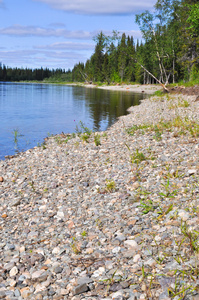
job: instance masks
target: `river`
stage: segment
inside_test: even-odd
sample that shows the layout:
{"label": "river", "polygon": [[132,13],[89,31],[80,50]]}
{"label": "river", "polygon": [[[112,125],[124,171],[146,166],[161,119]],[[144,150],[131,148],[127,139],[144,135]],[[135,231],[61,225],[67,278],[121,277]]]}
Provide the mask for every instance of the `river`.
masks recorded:
{"label": "river", "polygon": [[19,151],[24,151],[42,143],[45,137],[52,134],[58,134],[62,132],[66,133],[70,133],[74,132],[80,121],[86,126],[94,131],[104,131],[116,121],[119,116],[127,114],[127,109],[133,105],[138,105],[143,96],[142,94],[135,94],[135,93],[107,90],[95,88],[88,88],[76,86],[45,84],[25,83],[4,83],[0,82],[0,161],[6,155],[12,155]]}

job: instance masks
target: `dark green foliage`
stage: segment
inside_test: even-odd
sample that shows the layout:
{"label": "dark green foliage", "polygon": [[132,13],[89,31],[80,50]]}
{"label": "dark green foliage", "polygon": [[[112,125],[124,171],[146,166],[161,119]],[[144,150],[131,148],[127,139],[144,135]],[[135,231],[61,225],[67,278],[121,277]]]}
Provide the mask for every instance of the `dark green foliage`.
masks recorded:
{"label": "dark green foliage", "polygon": [[[157,82],[146,70],[153,74],[159,80],[165,84],[191,80],[196,83],[198,82],[199,72],[199,29],[198,25],[199,11],[198,0],[157,0],[154,14],[146,11],[136,16],[136,21],[140,27],[145,43],[137,41],[135,46],[133,37],[127,36],[124,33],[118,37],[118,33],[114,32],[112,36],[106,36],[101,32],[95,39],[96,45],[94,53],[89,61],[87,61],[84,67],[85,77],[92,81],[104,81],[109,83],[116,82],[135,82],[148,84]],[[145,71],[141,66],[145,67]]]}
{"label": "dark green foliage", "polygon": [[60,80],[65,81],[71,81],[72,79],[70,70],[66,71],[61,69],[51,70],[47,68],[43,69],[44,68],[37,69],[33,69],[25,68],[27,69],[21,68],[13,68],[7,67],[4,65],[2,66],[1,62],[0,64],[0,81],[42,81],[44,80],[52,82],[55,81],[55,82]]}

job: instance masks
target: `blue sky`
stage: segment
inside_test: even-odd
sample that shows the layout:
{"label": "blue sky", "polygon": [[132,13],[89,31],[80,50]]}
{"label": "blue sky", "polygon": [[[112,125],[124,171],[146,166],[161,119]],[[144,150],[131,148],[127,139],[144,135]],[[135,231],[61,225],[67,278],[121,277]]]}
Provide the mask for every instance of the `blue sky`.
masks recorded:
{"label": "blue sky", "polygon": [[55,68],[72,69],[74,65],[80,61],[84,62],[90,57],[94,50],[95,43],[92,38],[102,31],[109,36],[114,30],[131,35],[136,39],[141,39],[141,34],[138,27],[135,23],[135,14],[143,12],[147,9],[152,10],[156,0],[99,0],[0,0],[0,61],[7,66],[14,67],[23,67],[38,68],[42,67]]}

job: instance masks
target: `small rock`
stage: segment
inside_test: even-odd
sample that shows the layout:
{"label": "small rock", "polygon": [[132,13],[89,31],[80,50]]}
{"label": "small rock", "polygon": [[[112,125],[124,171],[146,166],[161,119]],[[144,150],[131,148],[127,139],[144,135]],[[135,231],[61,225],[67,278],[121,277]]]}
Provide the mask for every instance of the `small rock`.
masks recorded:
{"label": "small rock", "polygon": [[73,291],[73,295],[78,295],[88,291],[88,287],[87,284],[83,283],[85,284],[81,284],[74,288]]}
{"label": "small rock", "polygon": [[90,278],[86,276],[84,277],[83,277],[78,278],[77,282],[79,286],[80,285],[86,284],[93,283],[93,280]]}
{"label": "small rock", "polygon": [[57,266],[56,268],[55,266],[54,272],[57,274],[61,273],[63,270],[63,268],[59,266]]}
{"label": "small rock", "polygon": [[128,247],[126,248],[130,248],[137,249],[138,247],[138,245],[136,241],[134,240],[127,240],[125,241],[124,242],[124,246]]}
{"label": "small rock", "polygon": [[123,291],[120,290],[111,295],[112,296],[112,300],[123,300]]}
{"label": "small rock", "polygon": [[179,210],[178,214],[180,218],[184,221],[187,221],[189,217],[189,214],[187,212],[183,210]]}
{"label": "small rock", "polygon": [[133,262],[137,263],[141,258],[142,257],[138,254],[134,256],[133,261]]}
{"label": "small rock", "polygon": [[7,218],[9,216],[5,213],[4,213],[0,216],[3,218]]}
{"label": "small rock", "polygon": [[189,169],[191,170],[188,170],[188,175],[190,176],[195,174],[196,172],[197,174],[197,170],[193,169]]}
{"label": "small rock", "polygon": [[26,288],[21,289],[21,292],[20,290],[22,298],[24,299],[28,299],[29,297],[32,293],[29,287],[24,287]]}
{"label": "small rock", "polygon": [[123,288],[121,284],[119,283],[114,283],[114,284],[110,286],[109,291],[114,292],[116,292],[122,289]]}
{"label": "small rock", "polygon": [[22,200],[18,199],[14,201],[12,205],[13,207],[17,207],[16,206],[20,205],[21,201]]}
{"label": "small rock", "polygon": [[9,273],[11,277],[15,276],[18,272],[18,270],[16,266],[14,266],[10,271]]}
{"label": "small rock", "polygon": [[45,273],[45,270],[41,270],[34,272],[32,275],[32,280],[36,281],[41,282],[46,280],[48,275],[46,271]]}
{"label": "small rock", "polygon": [[6,294],[5,291],[0,291],[0,299],[6,298]]}
{"label": "small rock", "polygon": [[3,182],[4,180],[4,179],[1,175],[0,177],[0,182]]}
{"label": "small rock", "polygon": [[119,247],[114,247],[116,248],[112,249],[112,253],[115,254],[119,253],[121,249],[121,247],[117,246]]}

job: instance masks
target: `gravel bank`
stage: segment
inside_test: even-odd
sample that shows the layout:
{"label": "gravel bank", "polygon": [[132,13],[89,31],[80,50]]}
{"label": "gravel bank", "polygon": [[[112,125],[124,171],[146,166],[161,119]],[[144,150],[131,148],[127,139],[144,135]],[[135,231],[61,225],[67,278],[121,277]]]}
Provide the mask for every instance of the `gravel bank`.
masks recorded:
{"label": "gravel bank", "polygon": [[[107,85],[97,86],[93,84],[84,84],[78,83],[79,86],[80,85],[81,85],[87,88],[96,88],[109,90],[120,91],[125,91],[137,93],[142,93],[153,94],[155,91],[162,90],[162,86],[158,84],[153,84],[155,85],[149,84],[149,85],[131,84],[127,84]],[[71,85],[77,85],[78,84],[70,84]]]}
{"label": "gravel bank", "polygon": [[62,135],[48,138],[45,144],[20,154],[15,157],[0,162],[0,228],[1,232],[0,249],[0,299],[39,299],[130,300],[150,299],[154,300],[179,299],[199,300],[199,262],[198,258],[199,246],[198,240],[199,214],[199,102],[195,101],[197,96],[167,95],[161,98],[152,97],[143,101],[140,105],[130,109],[130,114],[121,118],[108,130],[94,135],[82,134],[74,136]]}

